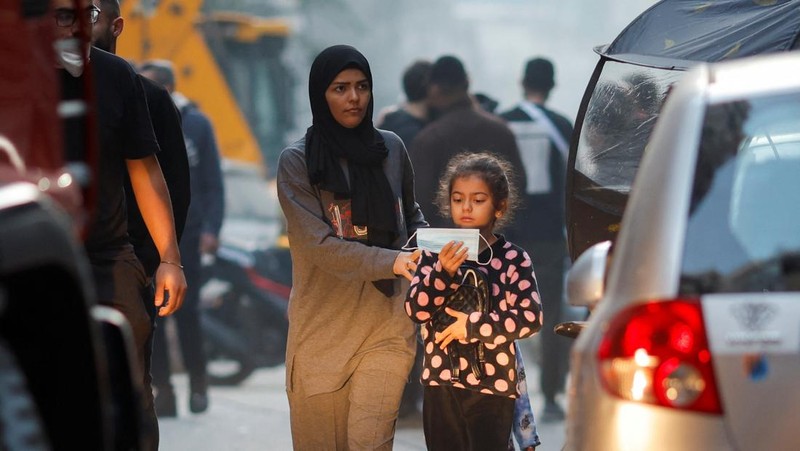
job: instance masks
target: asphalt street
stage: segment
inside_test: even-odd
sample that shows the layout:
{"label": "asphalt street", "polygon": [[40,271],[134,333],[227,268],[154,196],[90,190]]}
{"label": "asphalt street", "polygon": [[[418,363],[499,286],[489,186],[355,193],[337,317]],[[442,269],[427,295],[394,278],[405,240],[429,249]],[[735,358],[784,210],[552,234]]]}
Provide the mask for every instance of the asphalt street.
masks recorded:
{"label": "asphalt street", "polygon": [[[187,400],[188,382],[184,373],[172,376],[176,392],[179,398],[179,417],[160,420],[161,438],[160,451],[248,451],[263,450],[276,451],[293,450],[289,422],[289,408],[284,389],[284,366],[259,370],[238,387],[212,387],[210,391],[210,408],[206,413],[196,415],[189,413]],[[423,432],[419,424],[398,424],[394,446],[396,451],[412,451],[425,450]],[[557,451],[561,449],[564,435],[563,422],[545,424],[538,422],[538,431],[543,444],[536,451]],[[534,413],[538,415],[542,408],[541,397],[536,390],[538,371],[532,364],[528,371],[529,390],[533,397]]]}

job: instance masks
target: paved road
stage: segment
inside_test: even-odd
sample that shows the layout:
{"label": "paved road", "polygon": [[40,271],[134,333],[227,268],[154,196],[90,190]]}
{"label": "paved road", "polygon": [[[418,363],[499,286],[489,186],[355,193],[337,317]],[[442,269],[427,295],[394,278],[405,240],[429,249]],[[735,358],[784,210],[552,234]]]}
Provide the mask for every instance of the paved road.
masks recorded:
{"label": "paved road", "polygon": [[[188,413],[187,394],[187,379],[184,374],[174,375],[175,388],[179,398],[179,418],[161,420],[161,451],[288,451],[292,450],[289,423],[289,410],[284,389],[284,366],[259,370],[241,385],[237,387],[212,387],[210,394],[211,405],[208,412],[198,415]],[[398,451],[414,451],[425,450],[422,428],[415,425],[400,425],[397,430],[394,449]],[[543,443],[536,451],[560,451],[563,441],[563,422],[546,424],[538,424],[539,435]],[[535,368],[528,368],[530,389],[534,397],[535,414],[541,411],[541,397],[534,390],[537,372]]]}

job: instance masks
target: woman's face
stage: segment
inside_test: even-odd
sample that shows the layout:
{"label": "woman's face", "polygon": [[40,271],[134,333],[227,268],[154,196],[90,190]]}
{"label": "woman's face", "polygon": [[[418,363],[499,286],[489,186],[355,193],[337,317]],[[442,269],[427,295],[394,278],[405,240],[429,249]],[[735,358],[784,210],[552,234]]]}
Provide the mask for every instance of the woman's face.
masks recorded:
{"label": "woman's face", "polygon": [[342,126],[348,128],[356,128],[364,119],[371,96],[371,87],[365,74],[359,69],[351,68],[341,71],[328,87],[325,93],[326,100],[333,118]]}

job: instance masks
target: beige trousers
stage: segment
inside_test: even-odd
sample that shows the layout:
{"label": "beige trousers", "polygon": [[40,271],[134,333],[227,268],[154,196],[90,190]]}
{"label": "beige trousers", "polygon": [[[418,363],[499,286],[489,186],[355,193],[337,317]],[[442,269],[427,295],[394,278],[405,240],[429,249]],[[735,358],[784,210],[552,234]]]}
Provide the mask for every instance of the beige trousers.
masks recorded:
{"label": "beige trousers", "polygon": [[307,396],[300,389],[288,393],[293,443],[294,449],[299,451],[316,450],[356,451],[365,450],[392,450],[396,422],[400,401],[407,379],[399,375],[397,369],[390,371],[380,364],[381,359],[372,359],[365,357],[343,387],[333,392]]}

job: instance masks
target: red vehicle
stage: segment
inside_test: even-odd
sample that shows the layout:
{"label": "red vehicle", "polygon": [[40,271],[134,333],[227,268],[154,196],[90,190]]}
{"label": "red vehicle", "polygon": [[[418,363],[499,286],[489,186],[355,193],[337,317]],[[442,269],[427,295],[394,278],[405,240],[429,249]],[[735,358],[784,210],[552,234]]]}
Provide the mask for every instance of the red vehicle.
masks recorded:
{"label": "red vehicle", "polygon": [[[91,76],[86,77],[86,98],[62,101],[53,51],[54,21],[49,0],[12,0],[0,2],[0,53],[5,61],[0,76],[0,450],[78,449],[87,450],[138,449],[142,439],[140,389],[130,376],[133,351],[127,322],[118,311],[97,305],[88,264],[81,241],[87,217],[91,216],[93,156],[97,154],[91,83]],[[80,166],[68,165],[64,160],[66,146],[83,146],[88,161]]]}

